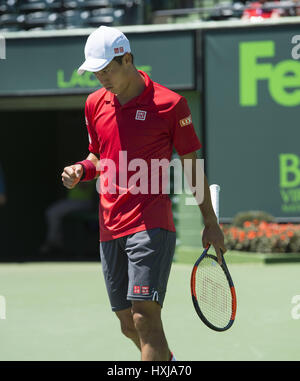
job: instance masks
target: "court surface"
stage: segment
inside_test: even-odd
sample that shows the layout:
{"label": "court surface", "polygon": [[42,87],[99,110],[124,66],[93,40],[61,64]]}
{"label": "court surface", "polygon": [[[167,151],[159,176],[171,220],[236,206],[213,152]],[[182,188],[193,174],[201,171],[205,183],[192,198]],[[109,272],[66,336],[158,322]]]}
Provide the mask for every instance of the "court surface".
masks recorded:
{"label": "court surface", "polygon": [[[120,333],[118,320],[110,310],[100,263],[31,263],[27,264],[0,264],[0,294],[6,305],[5,318],[0,320],[0,360],[44,360],[48,361],[59,360],[81,361],[90,360],[111,361],[139,360],[140,356],[134,345]],[[162,313],[164,325],[169,345],[178,360],[260,360],[300,360],[300,320],[292,316],[292,298],[296,295],[300,295],[300,263],[267,265],[259,263],[245,264],[230,264],[230,270],[237,290],[238,304],[236,321],[229,331],[219,333],[209,330],[199,319],[193,309],[189,285],[191,265],[173,263],[164,309]]]}

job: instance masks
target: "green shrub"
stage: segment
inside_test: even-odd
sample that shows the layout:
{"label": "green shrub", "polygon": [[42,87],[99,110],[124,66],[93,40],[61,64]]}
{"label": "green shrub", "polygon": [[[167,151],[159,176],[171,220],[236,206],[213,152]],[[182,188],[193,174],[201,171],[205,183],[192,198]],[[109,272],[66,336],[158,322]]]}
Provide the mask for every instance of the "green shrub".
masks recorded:
{"label": "green shrub", "polygon": [[300,231],[296,231],[292,237],[290,238],[289,247],[289,251],[294,252],[300,252]]}
{"label": "green shrub", "polygon": [[237,213],[233,220],[232,225],[239,227],[243,227],[244,226],[244,222],[248,221],[257,222],[263,221],[268,222],[274,222],[275,218],[271,215],[263,211],[247,211],[243,212]]}

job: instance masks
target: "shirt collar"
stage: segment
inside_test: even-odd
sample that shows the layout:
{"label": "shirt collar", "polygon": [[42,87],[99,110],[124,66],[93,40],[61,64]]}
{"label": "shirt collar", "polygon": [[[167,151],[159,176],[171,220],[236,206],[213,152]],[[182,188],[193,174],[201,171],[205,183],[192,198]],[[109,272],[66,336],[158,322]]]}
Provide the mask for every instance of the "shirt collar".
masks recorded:
{"label": "shirt collar", "polygon": [[[148,105],[151,98],[152,100],[153,96],[153,82],[148,75],[144,72],[140,70],[138,70],[140,74],[144,77],[145,85],[145,87],[143,91],[139,96],[134,98],[123,106],[128,106],[132,102],[136,103],[137,105],[144,106]],[[116,96],[112,92],[106,91],[105,98],[104,98],[106,102],[110,102],[112,106],[120,106]]]}

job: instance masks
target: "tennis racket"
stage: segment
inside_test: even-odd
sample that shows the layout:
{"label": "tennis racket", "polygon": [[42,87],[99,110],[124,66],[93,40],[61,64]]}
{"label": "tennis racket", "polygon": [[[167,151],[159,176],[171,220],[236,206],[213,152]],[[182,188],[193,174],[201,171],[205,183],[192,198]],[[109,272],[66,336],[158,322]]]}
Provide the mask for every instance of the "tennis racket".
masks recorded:
{"label": "tennis racket", "polygon": [[[193,305],[200,319],[210,328],[216,331],[224,331],[230,328],[235,320],[236,310],[236,295],[234,285],[223,255],[221,265],[218,263],[217,256],[208,253],[210,246],[209,244],[203,252],[194,265],[191,276],[191,289]],[[214,210],[219,222],[219,195],[220,187],[214,184],[210,186],[211,197]]]}

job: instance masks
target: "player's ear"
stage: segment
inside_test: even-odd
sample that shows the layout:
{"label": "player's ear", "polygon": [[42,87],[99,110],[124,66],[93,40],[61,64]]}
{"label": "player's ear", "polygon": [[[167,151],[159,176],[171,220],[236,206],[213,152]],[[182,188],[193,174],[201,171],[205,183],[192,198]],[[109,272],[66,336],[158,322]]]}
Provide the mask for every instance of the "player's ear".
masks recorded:
{"label": "player's ear", "polygon": [[132,54],[127,52],[123,57],[123,62],[126,64],[133,64],[133,59]]}

